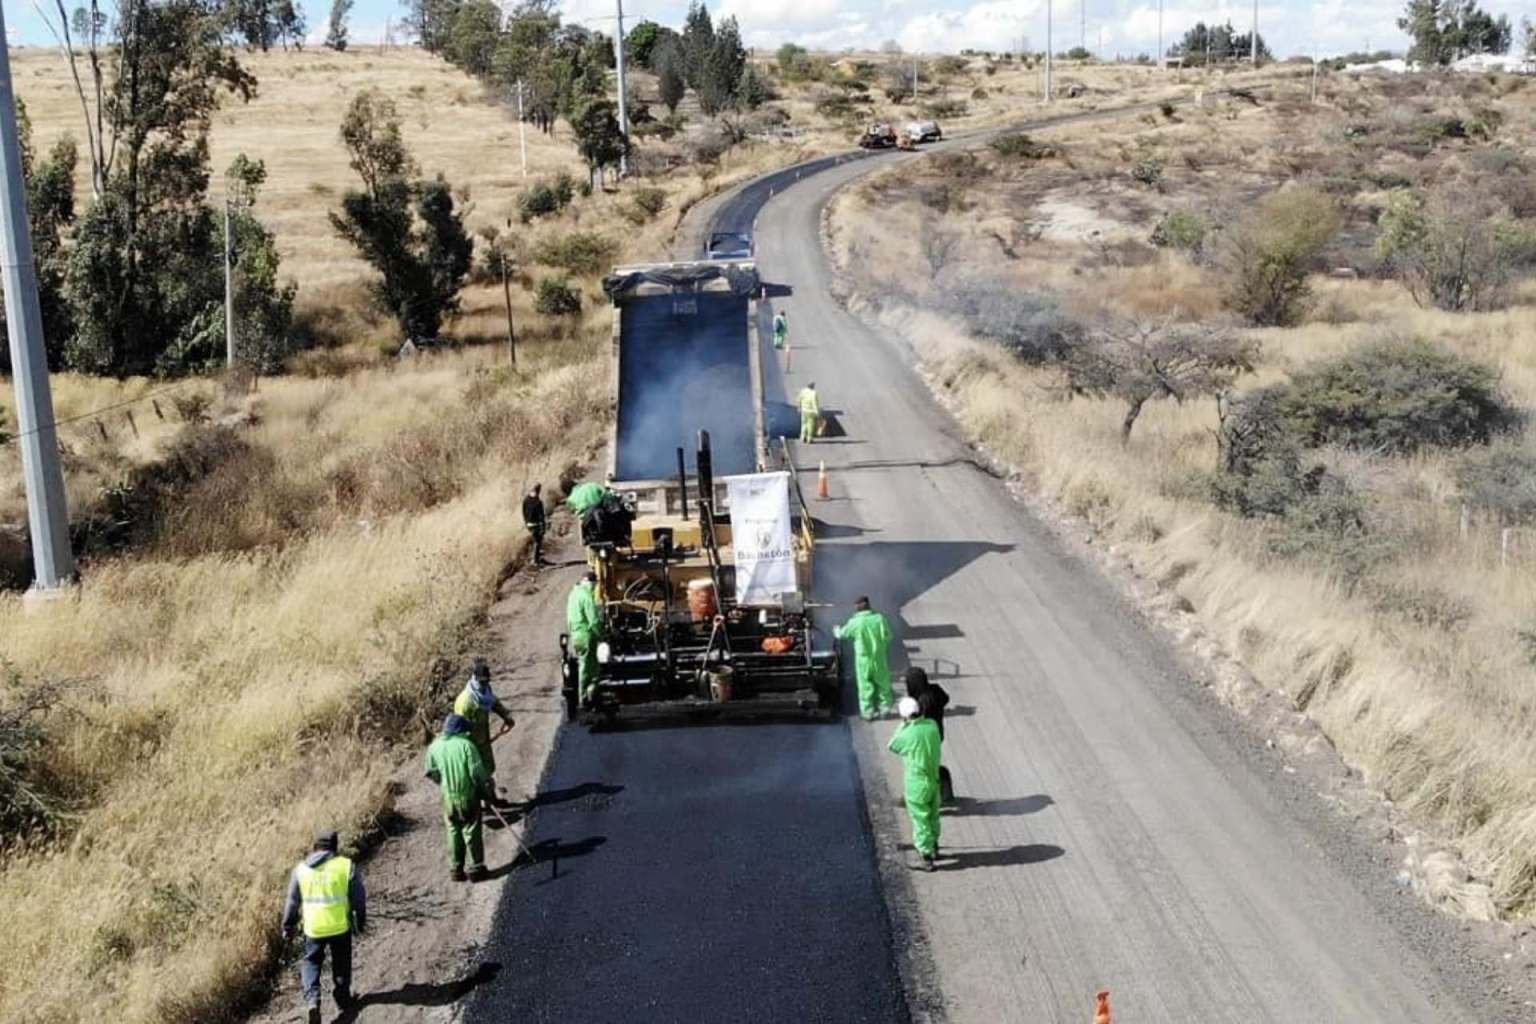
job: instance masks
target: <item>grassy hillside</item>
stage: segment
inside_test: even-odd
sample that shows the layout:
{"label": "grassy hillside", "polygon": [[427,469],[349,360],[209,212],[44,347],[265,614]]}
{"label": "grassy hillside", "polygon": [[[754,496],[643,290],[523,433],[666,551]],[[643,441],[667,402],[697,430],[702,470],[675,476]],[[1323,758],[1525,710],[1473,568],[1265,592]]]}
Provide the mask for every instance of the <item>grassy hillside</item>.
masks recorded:
{"label": "grassy hillside", "polygon": [[[834,217],[837,250],[857,292],[895,297],[867,310],[907,329],[974,434],[1028,474],[1041,494],[1089,524],[1256,674],[1321,723],[1347,759],[1416,818],[1457,841],[1503,912],[1522,915],[1536,905],[1536,706],[1532,627],[1536,620],[1536,525],[1518,499],[1520,479],[1504,478],[1493,496],[1468,482],[1491,479],[1490,459],[1519,467],[1536,440],[1529,425],[1500,437],[1492,446],[1427,444],[1409,455],[1337,442],[1306,453],[1327,485],[1281,514],[1241,516],[1214,503],[1221,411],[1212,399],[1149,400],[1128,441],[1122,439],[1124,401],[1071,394],[1059,365],[1034,365],[1012,354],[1115,318],[1156,325],[1228,322],[1229,240],[1269,192],[1304,188],[1326,197],[1342,227],[1322,257],[1305,318],[1298,326],[1240,329],[1260,353],[1229,399],[1359,354],[1369,345],[1422,339],[1497,373],[1497,389],[1518,411],[1536,412],[1536,291],[1529,245],[1536,232],[1536,89],[1520,79],[1464,76],[1359,80],[1327,77],[1314,106],[1303,81],[1253,101],[1227,98],[1130,121],[1041,133],[1034,143],[914,164],[845,194]],[[1393,188],[1439,191],[1470,210],[1486,198],[1515,217],[1508,229],[1527,238],[1504,309],[1455,313],[1419,307],[1372,247]],[[1205,230],[1205,242],[1184,252],[1152,243],[1170,213]],[[932,274],[902,273],[916,263]]]}

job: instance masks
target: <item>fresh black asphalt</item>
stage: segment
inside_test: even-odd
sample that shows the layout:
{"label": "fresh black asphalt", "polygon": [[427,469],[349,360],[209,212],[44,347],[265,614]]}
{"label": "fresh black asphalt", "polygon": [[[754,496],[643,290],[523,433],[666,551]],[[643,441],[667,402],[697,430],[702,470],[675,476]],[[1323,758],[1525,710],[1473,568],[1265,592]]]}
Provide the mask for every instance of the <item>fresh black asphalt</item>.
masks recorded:
{"label": "fresh black asphalt", "polygon": [[907,1019],[848,729],[843,721],[748,724],[643,722],[594,735],[573,726],[563,730],[533,823],[534,864],[518,866],[497,916],[492,942],[481,958],[502,967],[469,1001],[469,1022],[798,1021],[901,1021]]}
{"label": "fresh black asphalt", "polygon": [[[469,1022],[769,1021],[896,1022],[908,1020],[855,757],[847,724],[792,716],[773,722],[753,718],[699,723],[670,719],[634,720],[595,734],[580,726],[563,727],[539,796],[529,836],[536,862],[518,864],[498,910],[492,940],[479,959],[499,966],[470,997],[465,1018]],[[792,181],[838,161],[830,157],[756,181],[722,206],[712,230],[750,230],[761,205]]]}

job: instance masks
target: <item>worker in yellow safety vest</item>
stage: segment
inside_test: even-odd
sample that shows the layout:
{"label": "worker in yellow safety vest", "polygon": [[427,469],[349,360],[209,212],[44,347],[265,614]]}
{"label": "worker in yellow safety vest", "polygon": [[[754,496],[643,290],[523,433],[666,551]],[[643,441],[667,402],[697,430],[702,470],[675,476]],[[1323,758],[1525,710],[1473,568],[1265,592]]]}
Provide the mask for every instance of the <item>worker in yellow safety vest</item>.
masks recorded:
{"label": "worker in yellow safety vest", "polygon": [[320,974],[326,955],[330,952],[334,999],[338,1009],[344,1012],[356,1003],[351,988],[352,936],[366,931],[366,894],[360,872],[349,858],[338,855],[338,834],[333,829],[318,833],[311,853],[292,870],[282,917],[282,931],[285,941],[302,921],[304,949],[300,965],[301,986],[310,1024],[318,1024],[322,1019],[320,1005]]}
{"label": "worker in yellow safety vest", "polygon": [[810,382],[800,392],[798,398],[798,406],[801,418],[800,442],[805,443],[811,443],[814,439],[819,411],[819,406],[814,382]]}

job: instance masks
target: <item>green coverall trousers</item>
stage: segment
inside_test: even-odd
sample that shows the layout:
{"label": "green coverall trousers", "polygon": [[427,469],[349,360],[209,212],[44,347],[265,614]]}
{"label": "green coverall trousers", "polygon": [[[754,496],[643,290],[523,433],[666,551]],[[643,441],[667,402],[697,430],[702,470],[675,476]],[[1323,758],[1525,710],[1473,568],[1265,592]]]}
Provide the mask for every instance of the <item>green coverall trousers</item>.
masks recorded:
{"label": "green coverall trousers", "polygon": [[466,804],[445,806],[444,815],[452,868],[464,869],[467,850],[471,866],[482,869],[485,864],[482,824],[482,805],[477,797]]}

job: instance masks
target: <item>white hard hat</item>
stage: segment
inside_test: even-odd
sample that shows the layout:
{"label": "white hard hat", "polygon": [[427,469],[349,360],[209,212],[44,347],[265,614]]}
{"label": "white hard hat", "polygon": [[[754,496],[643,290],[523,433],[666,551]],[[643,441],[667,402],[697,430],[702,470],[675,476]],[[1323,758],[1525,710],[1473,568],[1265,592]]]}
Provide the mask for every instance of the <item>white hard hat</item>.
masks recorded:
{"label": "white hard hat", "polygon": [[904,719],[911,719],[917,716],[920,710],[918,703],[913,697],[903,697],[898,704],[898,709],[900,716]]}

